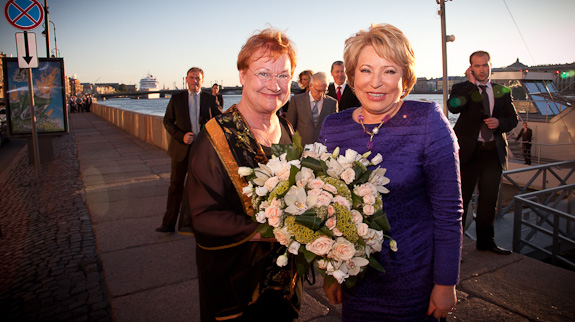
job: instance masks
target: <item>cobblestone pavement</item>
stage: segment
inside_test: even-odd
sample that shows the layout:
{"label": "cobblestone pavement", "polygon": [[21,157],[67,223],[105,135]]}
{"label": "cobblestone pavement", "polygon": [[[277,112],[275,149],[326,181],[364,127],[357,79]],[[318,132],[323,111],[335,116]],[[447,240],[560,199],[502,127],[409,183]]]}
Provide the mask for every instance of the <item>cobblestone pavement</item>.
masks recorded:
{"label": "cobblestone pavement", "polygon": [[54,161],[42,165],[40,181],[36,179],[35,167],[29,163],[26,149],[19,153],[12,164],[0,178],[0,225],[2,232],[0,239],[0,320],[5,322],[12,321],[112,321],[111,308],[88,210],[83,199],[81,182],[73,133],[53,138]]}

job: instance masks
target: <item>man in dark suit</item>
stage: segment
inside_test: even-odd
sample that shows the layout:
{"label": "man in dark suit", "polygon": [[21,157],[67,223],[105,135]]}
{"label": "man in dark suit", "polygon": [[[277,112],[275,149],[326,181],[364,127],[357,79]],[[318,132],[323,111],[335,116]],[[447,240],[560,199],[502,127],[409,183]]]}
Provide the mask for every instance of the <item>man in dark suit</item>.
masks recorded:
{"label": "man in dark suit", "polygon": [[212,94],[215,98],[216,99],[216,103],[219,107],[220,111],[223,111],[224,104],[223,95],[221,94],[219,94],[220,87],[216,82],[213,86],[212,84]]}
{"label": "man in dark suit", "polygon": [[332,65],[331,70],[331,74],[334,79],[334,83],[329,85],[327,95],[334,98],[338,101],[338,105],[340,112],[348,108],[357,107],[361,105],[359,101],[354,93],[352,88],[346,83],[346,76],[344,67],[344,63],[341,61],[335,61]]}
{"label": "man in dark suit", "polygon": [[518,139],[521,139],[522,143],[522,151],[525,162],[525,164],[530,165],[531,165],[531,151],[532,131],[529,127],[528,129],[528,124],[529,123],[525,122],[523,124],[523,128],[518,135],[515,141],[518,141]]}
{"label": "man in dark suit", "polygon": [[329,115],[338,112],[338,104],[336,100],[325,95],[328,86],[328,82],[326,74],[322,72],[318,72],[311,77],[309,92],[296,95],[290,100],[287,115],[288,120],[301,136],[303,145],[316,142],[319,136],[323,120]]}
{"label": "man in dark suit", "polygon": [[472,197],[474,189],[477,183],[479,193],[476,216],[477,249],[504,255],[512,253],[496,245],[494,241],[494,228],[495,212],[501,179],[502,171],[507,169],[507,141],[505,133],[512,130],[518,124],[518,117],[512,102],[509,88],[490,82],[491,67],[490,56],[486,51],[476,51],[470,57],[470,66],[465,73],[469,81],[453,85],[448,102],[448,108],[451,113],[460,114],[454,128],[460,147],[459,151],[464,213],[463,220],[464,225],[468,214],[468,205]]}
{"label": "man in dark suit", "polygon": [[189,151],[195,137],[207,121],[214,116],[221,114],[214,96],[208,93],[201,92],[201,88],[204,78],[204,73],[202,69],[193,67],[188,70],[186,79],[188,86],[188,90],[174,94],[169,101],[163,121],[165,129],[171,136],[168,149],[168,154],[171,158],[171,173],[166,212],[163,218],[162,225],[155,230],[162,233],[175,232],[175,227],[178,217],[184,188],[184,184],[188,169]]}

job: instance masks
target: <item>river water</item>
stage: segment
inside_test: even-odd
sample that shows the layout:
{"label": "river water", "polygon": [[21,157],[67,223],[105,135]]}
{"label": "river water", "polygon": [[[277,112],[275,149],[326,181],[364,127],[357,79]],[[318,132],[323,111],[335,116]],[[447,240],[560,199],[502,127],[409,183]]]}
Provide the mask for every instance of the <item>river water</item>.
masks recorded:
{"label": "river water", "polygon": [[[104,101],[98,101],[99,104],[105,105],[144,114],[160,116],[164,116],[167,105],[170,98],[148,99],[114,98],[111,98]],[[406,97],[406,100],[420,100],[437,102],[441,106],[443,106],[443,94],[411,94]],[[228,109],[231,106],[239,102],[241,95],[223,95],[224,101],[224,110]],[[454,125],[458,115],[449,114],[449,119],[452,126]]]}

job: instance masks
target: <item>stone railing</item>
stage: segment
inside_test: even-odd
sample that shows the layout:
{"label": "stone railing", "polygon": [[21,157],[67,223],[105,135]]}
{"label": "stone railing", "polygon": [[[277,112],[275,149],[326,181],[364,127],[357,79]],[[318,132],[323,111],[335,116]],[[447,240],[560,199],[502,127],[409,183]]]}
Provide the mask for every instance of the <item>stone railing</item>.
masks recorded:
{"label": "stone railing", "polygon": [[149,115],[94,103],[91,106],[90,110],[93,114],[97,115],[127,132],[132,135],[151,144],[167,150],[170,136],[166,131],[163,125],[163,117],[159,116]]}

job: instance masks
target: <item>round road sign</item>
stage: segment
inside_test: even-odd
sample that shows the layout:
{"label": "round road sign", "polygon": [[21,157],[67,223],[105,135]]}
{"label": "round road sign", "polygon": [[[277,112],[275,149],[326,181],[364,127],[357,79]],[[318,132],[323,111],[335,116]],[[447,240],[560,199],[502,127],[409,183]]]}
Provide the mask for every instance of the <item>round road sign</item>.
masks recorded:
{"label": "round road sign", "polygon": [[44,8],[37,0],[8,0],[4,9],[4,13],[7,20],[13,27],[23,30],[30,30],[39,26],[42,22],[44,18]]}

